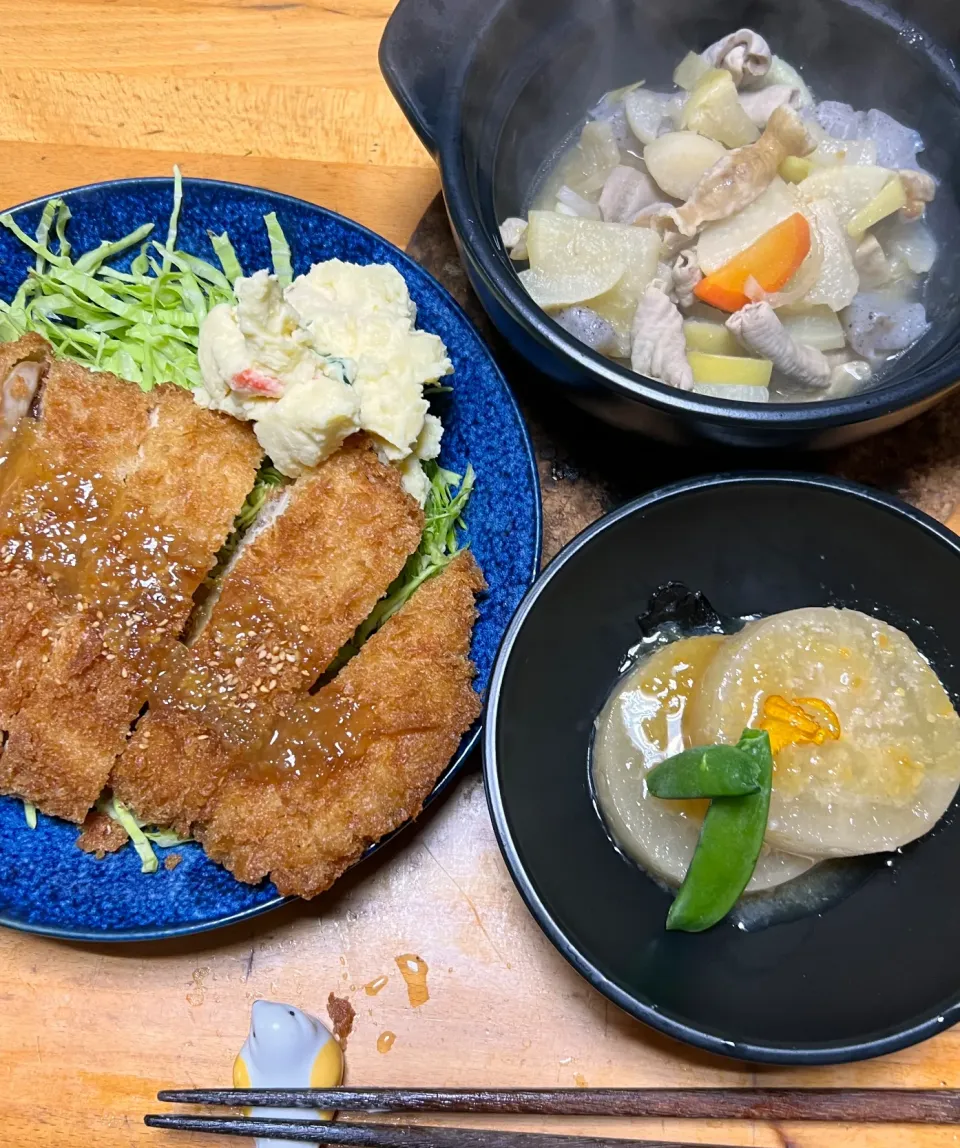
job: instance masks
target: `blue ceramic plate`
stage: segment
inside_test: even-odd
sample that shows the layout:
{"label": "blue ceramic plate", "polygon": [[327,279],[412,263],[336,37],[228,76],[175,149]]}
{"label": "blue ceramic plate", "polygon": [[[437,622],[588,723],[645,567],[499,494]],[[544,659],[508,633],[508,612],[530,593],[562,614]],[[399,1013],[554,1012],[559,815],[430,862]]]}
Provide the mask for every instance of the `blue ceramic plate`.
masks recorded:
{"label": "blue ceramic plate", "polygon": [[[335,257],[358,263],[385,262],[398,267],[418,308],[418,326],[443,338],[455,368],[452,392],[433,400],[445,426],[441,463],[460,474],[469,460],[478,478],[466,515],[467,534],[490,588],[482,599],[473,644],[478,689],[485,694],[500,639],[538,568],[541,536],[539,491],[535,461],[525,425],[504,379],[474,327],[448,293],[405,253],[356,223],[304,201],[236,184],[186,179],[177,245],[188,252],[214,259],[206,231],[228,232],[246,271],[270,266],[269,246],[261,217],[274,210],[289,240],[296,273],[305,272],[312,263]],[[207,930],[264,912],[284,901],[269,882],[247,886],[207,859],[197,844],[176,847],[184,860],[173,870],[141,875],[137,853],[129,847],[100,861],[76,848],[77,827],[41,815],[36,831],[26,827],[21,802],[0,798],[0,925],[61,937],[105,941],[157,939]],[[172,203],[171,179],[137,179],[97,184],[63,193],[73,215],[69,233],[76,251],[85,251],[103,239],[118,238],[146,221],[156,221],[162,239]],[[0,229],[0,295],[9,301],[34,259],[6,229]],[[462,766],[479,737],[479,723],[466,737],[428,800],[441,795]],[[18,222],[29,234],[35,232],[46,198],[13,209]]]}

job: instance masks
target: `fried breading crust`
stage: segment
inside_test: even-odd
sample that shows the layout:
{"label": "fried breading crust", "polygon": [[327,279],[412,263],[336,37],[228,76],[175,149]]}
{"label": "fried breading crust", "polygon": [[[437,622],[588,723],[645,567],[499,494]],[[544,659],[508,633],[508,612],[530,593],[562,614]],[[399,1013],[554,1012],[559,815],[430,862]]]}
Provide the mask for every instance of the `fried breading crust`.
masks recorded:
{"label": "fried breading crust", "polygon": [[[193,607],[192,595],[213,563],[253,482],[262,453],[247,425],[198,407],[187,393],[170,385],[151,391],[151,424],[135,470],[128,476],[94,553],[85,555],[78,578],[82,608],[61,626],[37,685],[12,722],[0,769],[2,789],[29,798],[42,810],[80,823],[99,795],[145,701],[150,683],[169,657]],[[113,384],[111,401],[139,391],[127,382]],[[113,426],[107,441],[119,433]]]}
{"label": "fried breading crust", "polygon": [[[50,656],[59,628],[72,606],[74,562],[79,560],[87,540],[103,523],[128,476],[138,464],[139,450],[149,431],[150,400],[140,389],[111,375],[93,373],[71,362],[50,362],[44,384],[39,418],[23,418],[10,446],[10,453],[0,472],[0,678],[0,729],[8,730],[23,701],[31,695]],[[21,543],[24,529],[40,530],[52,545],[24,558]],[[96,481],[101,494],[77,513],[77,493],[84,483]],[[41,353],[33,339],[24,348],[30,355]],[[16,343],[4,350],[4,358],[11,356]],[[5,774],[0,766],[0,786]]]}
{"label": "fried breading crust", "polygon": [[100,859],[108,853],[116,852],[123,848],[129,840],[127,832],[121,825],[106,814],[92,809],[87,815],[82,826],[82,830],[75,843],[82,851],[95,854]]}
{"label": "fried breading crust", "polygon": [[311,898],[328,888],[372,843],[416,815],[467,730],[480,713],[481,703],[471,684],[475,671],[468,654],[476,610],[474,597],[485,585],[473,558],[466,552],[417,590],[409,602],[370,639],[334,680],[292,712],[350,702],[362,716],[361,756],[307,763],[300,775],[260,775],[255,762],[223,785],[195,832],[208,854],[245,882],[256,882],[268,874],[282,893]]}
{"label": "fried breading crust", "polygon": [[181,687],[154,702],[112,775],[113,791],[146,822],[173,826],[185,836],[236,762],[239,743],[255,739],[259,730],[309,689],[387,589],[419,542],[424,517],[416,501],[403,491],[397,469],[380,462],[366,436],[356,436],[326,462],[291,486],[286,506],[245,547],[226,576],[208,622],[188,653]]}

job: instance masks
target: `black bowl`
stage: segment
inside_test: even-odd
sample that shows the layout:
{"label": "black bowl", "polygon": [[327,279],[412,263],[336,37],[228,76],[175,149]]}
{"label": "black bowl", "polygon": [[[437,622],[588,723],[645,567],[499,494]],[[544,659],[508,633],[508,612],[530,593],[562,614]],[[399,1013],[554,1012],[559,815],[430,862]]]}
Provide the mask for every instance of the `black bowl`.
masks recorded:
{"label": "black bowl", "polygon": [[637,619],[657,586],[675,579],[702,591],[721,614],[736,616],[828,604],[863,609],[905,630],[929,659],[956,704],[960,691],[960,614],[955,603],[960,580],[960,541],[930,518],[876,491],[835,480],[780,474],[701,478],[663,489],[630,504],[585,531],[553,561],[524,600],[507,634],[492,677],[484,747],[487,794],[497,835],[511,873],[530,910],[555,946],[590,983],[634,1016],[669,1035],[717,1053],[759,1062],[817,1064],[870,1058],[920,1041],[960,1019],[960,916],[952,909],[960,887],[960,828],[956,802],[932,832],[893,858],[881,854],[857,864],[855,888],[823,912],[747,933],[728,921],[703,934],[667,933],[663,923],[672,897],[612,845],[592,801],[587,765],[594,720],[616,680],[624,654],[639,638]]}
{"label": "black bowl", "polygon": [[921,131],[927,146],[922,161],[942,182],[930,214],[933,227],[944,238],[960,234],[960,157],[960,79],[949,56],[960,44],[960,5],[946,0],[901,0],[891,8],[866,0],[692,0],[400,0],[381,42],[380,61],[388,83],[420,137],[439,162],[449,214],[471,283],[498,330],[531,366],[554,381],[577,403],[617,426],[673,441],[704,439],[736,446],[825,448],[857,440],[915,417],[953,389],[960,374],[960,249],[945,241],[925,292],[932,330],[899,360],[883,386],[855,397],[803,404],[744,404],[686,394],[635,374],[587,349],[538,308],[524,291],[498,236],[498,220],[525,212],[530,191],[542,164],[557,152],[603,92],[643,77],[655,88],[670,84],[673,65],[692,47],[703,47],[733,28],[754,27],[805,74],[819,98],[841,99],[863,108],[879,107]]}

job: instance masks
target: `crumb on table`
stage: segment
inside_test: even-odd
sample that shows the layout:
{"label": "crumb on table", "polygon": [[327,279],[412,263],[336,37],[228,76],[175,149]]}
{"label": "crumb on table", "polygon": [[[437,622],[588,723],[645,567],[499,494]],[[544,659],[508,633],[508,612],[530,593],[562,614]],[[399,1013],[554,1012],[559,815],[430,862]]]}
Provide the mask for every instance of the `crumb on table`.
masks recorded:
{"label": "crumb on table", "polygon": [[354,1008],[348,999],[337,997],[332,991],[327,1000],[327,1010],[334,1027],[334,1035],[342,1047],[346,1046],[347,1039],[351,1033],[356,1013]]}

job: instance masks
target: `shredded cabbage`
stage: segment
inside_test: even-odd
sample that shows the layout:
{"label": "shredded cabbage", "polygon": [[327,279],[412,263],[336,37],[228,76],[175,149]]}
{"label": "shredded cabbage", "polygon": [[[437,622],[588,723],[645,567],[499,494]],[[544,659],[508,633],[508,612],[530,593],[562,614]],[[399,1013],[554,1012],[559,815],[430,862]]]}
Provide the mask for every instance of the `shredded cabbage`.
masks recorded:
{"label": "shredded cabbage", "polygon": [[271,258],[274,270],[281,287],[286,287],[292,283],[293,275],[290,249],[284,233],[278,221],[275,213],[271,212],[264,216],[265,223],[271,250]]}
{"label": "shredded cabbage", "polygon": [[[180,169],[174,168],[173,204],[164,243],[149,239],[155,226],[148,222],[116,241],[104,241],[73,261],[66,233],[71,211],[60,198],[47,202],[35,235],[30,237],[9,213],[0,217],[0,222],[36,254],[35,264],[10,304],[0,299],[0,339],[14,339],[30,330],[45,336],[58,354],[94,368],[111,371],[148,389],[165,380],[192,391],[202,382],[197,356],[200,325],[216,304],[235,302],[233,283],[244,273],[228,235],[209,236],[220,267],[175,247],[183,194]],[[275,271],[282,284],[290,282],[292,273],[289,245],[274,212],[265,217]],[[108,262],[138,248],[127,272]]]}
{"label": "shredded cabbage", "polygon": [[34,830],[37,828],[37,810],[34,804],[24,799],[23,804],[26,823],[29,829]]}
{"label": "shredded cabbage", "polygon": [[128,834],[141,860],[141,872],[147,874],[156,872],[159,866],[158,859],[152,847],[151,842],[161,847],[168,847],[188,842],[190,838],[182,838],[169,829],[144,828],[143,823],[138,820],[126,805],[111,794],[98,799],[96,809],[121,825]]}

